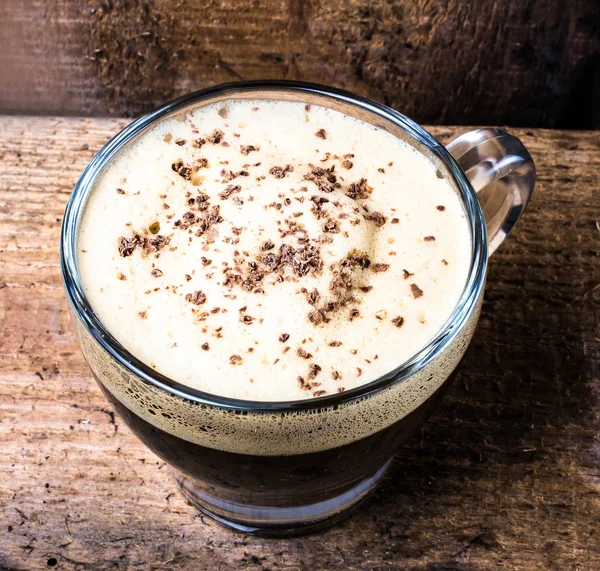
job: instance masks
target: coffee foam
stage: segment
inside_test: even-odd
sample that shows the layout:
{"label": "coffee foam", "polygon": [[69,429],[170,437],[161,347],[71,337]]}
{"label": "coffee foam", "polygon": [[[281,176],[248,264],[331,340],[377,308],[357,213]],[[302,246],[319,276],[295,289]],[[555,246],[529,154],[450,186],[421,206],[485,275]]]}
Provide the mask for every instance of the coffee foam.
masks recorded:
{"label": "coffee foam", "polygon": [[[302,103],[254,101],[215,103],[156,125],[111,162],[90,197],[81,224],[79,266],[86,295],[103,324],[132,354],[176,381],[210,393],[251,400],[275,401],[294,400],[363,385],[394,369],[421,349],[437,332],[452,312],[464,287],[470,256],[468,228],[459,198],[428,157],[386,131],[317,105],[306,111]],[[341,203],[333,211],[360,218],[359,225],[349,225],[348,219],[335,218],[349,237],[334,233],[332,243],[321,245],[322,274],[308,274],[300,280],[267,285],[264,296],[238,288],[230,290],[236,300],[223,298],[223,287],[197,262],[204,256],[212,259],[214,273],[220,272],[222,262],[232,260],[234,250],[247,250],[253,257],[264,239],[282,242],[274,214],[264,208],[282,202],[281,193],[294,201],[289,213],[302,212],[300,218],[311,236],[319,236],[323,222],[312,215],[310,199],[297,203],[301,186],[308,186],[307,198],[316,194]],[[386,272],[359,271],[362,286],[373,287],[372,293],[352,292],[357,301],[330,315],[331,322],[314,326],[305,318],[312,308],[298,288],[315,289],[327,297],[332,277],[331,265],[345,258],[351,250],[367,252],[373,263],[390,264]],[[174,231],[172,224],[186,213],[185,192],[200,190],[220,205],[227,237],[241,240],[235,244],[217,241],[211,247],[203,237],[187,245],[188,233]],[[138,248],[130,257],[119,257],[116,240],[129,232],[128,221],[138,231],[158,219],[178,251],[161,250],[159,258],[142,256]],[[311,171],[309,164],[326,167],[335,165],[342,189],[325,194],[303,176]],[[201,157],[210,163],[187,181],[171,168],[180,158],[186,166]],[[356,201],[347,196],[349,185],[364,177],[373,191],[368,199]],[[191,141],[206,138],[218,128],[230,147],[205,143],[199,151]],[[221,168],[235,172],[246,167],[250,174],[222,184]],[[313,363],[321,369],[312,381],[321,383],[308,390],[297,383],[300,375],[307,383]],[[197,309],[185,297],[200,289],[209,301]],[[270,168],[291,163],[294,169],[279,179],[269,174]],[[406,408],[421,399],[421,389],[407,389]],[[230,184],[243,187],[224,201],[216,197]],[[376,211],[388,218],[382,227],[365,218]],[[240,322],[240,307],[255,320],[250,327]],[[244,156],[238,146],[254,144],[261,149]],[[344,169],[338,156],[351,155],[352,169]],[[222,311],[195,320],[205,307]],[[163,274],[158,280],[150,274],[154,263]],[[235,354],[242,358],[242,366],[232,366],[230,359]],[[399,315],[404,319],[400,328],[390,322]],[[232,201],[236,196],[246,199],[242,208]],[[309,360],[298,356],[298,348],[312,355]],[[360,316],[350,322],[349,313],[356,308]],[[165,284],[176,285],[177,294],[165,290]],[[282,333],[290,335],[289,343],[278,342]],[[425,295],[415,299],[413,284]],[[229,229],[245,228],[237,238]],[[297,246],[294,236],[282,240]],[[177,215],[168,223],[166,212]],[[315,135],[322,128],[326,139]],[[352,211],[356,205],[370,210]],[[331,378],[336,370],[342,380]],[[260,167],[242,166],[262,162]],[[210,351],[200,350],[208,342]],[[432,234],[436,241],[423,240]],[[443,213],[435,207],[444,204]]]}

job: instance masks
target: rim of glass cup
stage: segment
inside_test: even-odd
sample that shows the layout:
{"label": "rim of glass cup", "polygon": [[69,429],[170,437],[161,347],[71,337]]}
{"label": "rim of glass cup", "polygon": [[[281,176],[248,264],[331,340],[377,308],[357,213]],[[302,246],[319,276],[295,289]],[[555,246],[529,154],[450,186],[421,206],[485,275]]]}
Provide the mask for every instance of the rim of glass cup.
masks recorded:
{"label": "rim of glass cup", "polygon": [[[334,88],[305,82],[276,80],[261,80],[227,83],[190,93],[167,103],[156,110],[134,121],[108,141],[97,153],[80,176],[67,203],[60,234],[60,259],[62,275],[69,301],[85,328],[101,346],[122,366],[148,383],[177,396],[194,402],[224,409],[271,413],[325,409],[367,397],[392,385],[403,381],[440,355],[462,328],[476,305],[484,285],[488,258],[486,224],[477,196],[468,179],[456,161],[443,145],[418,124],[395,110],[367,98]],[[88,195],[96,178],[110,159],[127,143],[159,120],[193,104],[209,100],[217,96],[243,93],[261,91],[289,91],[314,95],[359,107],[397,125],[440,159],[454,178],[462,200],[470,227],[471,247],[471,263],[467,280],[460,298],[450,317],[430,342],[409,359],[378,379],[340,393],[313,398],[291,401],[254,401],[230,398],[201,391],[175,381],[151,368],[131,354],[104,326],[92,309],[83,291],[78,268],[76,249],[78,223]]]}

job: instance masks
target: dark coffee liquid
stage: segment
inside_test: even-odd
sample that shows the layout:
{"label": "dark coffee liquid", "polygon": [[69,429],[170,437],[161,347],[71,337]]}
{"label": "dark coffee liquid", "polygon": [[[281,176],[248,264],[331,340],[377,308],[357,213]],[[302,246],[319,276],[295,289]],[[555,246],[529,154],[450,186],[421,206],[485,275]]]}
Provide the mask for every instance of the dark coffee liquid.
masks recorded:
{"label": "dark coffee liquid", "polygon": [[288,456],[264,456],[257,450],[255,455],[238,454],[201,446],[172,435],[149,423],[128,409],[100,383],[101,388],[119,415],[140,439],[157,455],[184,475],[192,479],[194,489],[225,502],[250,507],[299,508],[332,499],[352,490],[376,474],[388,462],[395,452],[415,431],[420,424],[429,417],[444,395],[452,379],[453,374],[431,397],[412,412],[397,422],[373,435],[343,446],[319,452]]}

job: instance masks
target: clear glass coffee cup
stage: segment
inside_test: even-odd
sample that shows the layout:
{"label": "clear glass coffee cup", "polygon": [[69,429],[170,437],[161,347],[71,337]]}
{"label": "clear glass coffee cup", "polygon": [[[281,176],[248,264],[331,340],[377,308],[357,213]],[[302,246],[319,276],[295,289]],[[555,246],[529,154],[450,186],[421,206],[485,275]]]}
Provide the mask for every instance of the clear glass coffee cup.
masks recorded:
{"label": "clear glass coffee cup", "polygon": [[[103,393],[126,424],[155,453],[170,465],[179,488],[192,504],[221,523],[238,530],[268,536],[281,536],[315,531],[345,518],[375,487],[385,473],[396,450],[415,432],[419,425],[429,417],[446,392],[475,331],[483,297],[488,258],[512,230],[531,196],[535,179],[534,161],[518,139],[498,129],[480,129],[464,134],[445,147],[421,127],[398,112],[374,101],[332,88],[296,82],[262,81],[221,85],[184,96],[131,123],[105,145],[91,161],[76,184],[65,211],[60,244],[62,273],[75,329],[85,357]],[[238,400],[199,391],[173,381],[130,354],[96,316],[84,294],[76,260],[78,227],[85,204],[98,178],[120,151],[160,121],[207,104],[234,99],[258,99],[296,101],[327,107],[381,128],[405,141],[430,158],[459,196],[469,225],[471,241],[471,262],[466,285],[452,315],[429,343],[407,361],[375,381],[341,393],[293,402],[266,402]]]}

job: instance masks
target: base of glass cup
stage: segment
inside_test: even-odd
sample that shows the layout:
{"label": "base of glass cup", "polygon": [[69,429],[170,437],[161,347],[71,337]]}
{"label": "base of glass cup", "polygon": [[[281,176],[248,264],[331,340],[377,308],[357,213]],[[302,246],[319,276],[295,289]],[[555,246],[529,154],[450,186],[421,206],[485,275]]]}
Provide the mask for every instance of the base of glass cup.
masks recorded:
{"label": "base of glass cup", "polygon": [[378,485],[391,463],[391,458],[370,477],[364,480],[352,488],[339,495],[318,503],[292,507],[255,506],[223,500],[208,493],[192,479],[179,472],[172,470],[177,484],[184,497],[198,509],[219,523],[234,530],[263,537],[285,537],[308,534],[320,531],[336,524],[350,516],[356,507],[365,500]]}

